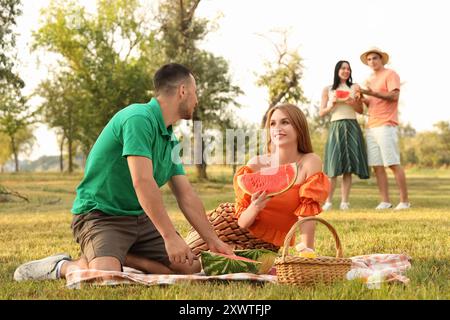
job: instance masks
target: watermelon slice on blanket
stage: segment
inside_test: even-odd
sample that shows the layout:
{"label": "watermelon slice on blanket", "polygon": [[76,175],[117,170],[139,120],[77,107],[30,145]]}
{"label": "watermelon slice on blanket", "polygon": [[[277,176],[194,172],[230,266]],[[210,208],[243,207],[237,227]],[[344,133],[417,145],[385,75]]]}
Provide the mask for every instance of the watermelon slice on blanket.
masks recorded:
{"label": "watermelon slice on blanket", "polygon": [[270,168],[264,168],[257,172],[244,174],[237,178],[237,182],[240,188],[246,193],[251,195],[261,191],[266,191],[267,196],[274,196],[282,193],[290,189],[295,183],[298,173],[298,168],[297,163],[289,163],[291,164],[282,165],[278,167]]}
{"label": "watermelon slice on blanket", "polygon": [[339,100],[344,100],[348,98],[350,94],[350,92],[345,90],[337,90],[335,91],[336,97]]}
{"label": "watermelon slice on blanket", "polygon": [[204,273],[208,276],[220,275],[234,273],[252,273],[256,274],[258,273],[261,262],[260,262],[243,257],[235,255],[227,255],[213,252],[209,251],[202,251],[201,254],[200,260]]}

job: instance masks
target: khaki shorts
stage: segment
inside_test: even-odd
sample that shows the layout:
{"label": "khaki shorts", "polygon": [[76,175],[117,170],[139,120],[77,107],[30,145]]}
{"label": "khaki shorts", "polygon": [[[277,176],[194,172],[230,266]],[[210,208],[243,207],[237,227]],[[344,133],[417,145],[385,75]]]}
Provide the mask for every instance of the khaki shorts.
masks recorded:
{"label": "khaki shorts", "polygon": [[366,129],[366,138],[368,161],[368,166],[382,166],[387,167],[400,164],[400,157],[398,135],[398,130],[396,126],[379,126],[381,127],[370,128]]}
{"label": "khaki shorts", "polygon": [[82,253],[89,262],[98,257],[114,257],[118,259],[123,266],[128,253],[162,263],[168,267],[170,263],[165,247],[164,241],[160,234],[146,214],[138,216],[119,216],[109,215],[99,211],[93,211],[88,213],[79,215],[74,215],[71,227],[76,241],[80,244]]}

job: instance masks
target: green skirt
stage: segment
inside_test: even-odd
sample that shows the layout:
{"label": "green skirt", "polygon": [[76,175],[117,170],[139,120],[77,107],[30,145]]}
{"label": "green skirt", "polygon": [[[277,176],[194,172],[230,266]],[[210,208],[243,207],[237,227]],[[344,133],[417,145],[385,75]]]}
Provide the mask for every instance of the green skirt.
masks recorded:
{"label": "green skirt", "polygon": [[324,171],[329,177],[334,177],[349,173],[355,174],[361,179],[368,179],[370,176],[367,157],[365,141],[364,142],[362,131],[357,121],[352,119],[345,119],[331,122],[329,133],[325,148]]}

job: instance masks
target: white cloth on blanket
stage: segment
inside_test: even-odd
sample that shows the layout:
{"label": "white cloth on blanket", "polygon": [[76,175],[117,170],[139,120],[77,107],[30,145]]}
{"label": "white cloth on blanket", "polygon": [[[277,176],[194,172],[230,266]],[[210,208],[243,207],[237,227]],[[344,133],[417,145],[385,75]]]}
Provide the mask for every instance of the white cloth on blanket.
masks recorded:
{"label": "white cloth on blanket", "polygon": [[352,261],[352,266],[346,277],[349,280],[359,279],[366,284],[368,288],[373,289],[379,288],[383,282],[399,282],[407,285],[410,280],[405,275],[406,271],[411,268],[411,257],[404,254],[372,254],[370,255],[357,256],[350,258]]}

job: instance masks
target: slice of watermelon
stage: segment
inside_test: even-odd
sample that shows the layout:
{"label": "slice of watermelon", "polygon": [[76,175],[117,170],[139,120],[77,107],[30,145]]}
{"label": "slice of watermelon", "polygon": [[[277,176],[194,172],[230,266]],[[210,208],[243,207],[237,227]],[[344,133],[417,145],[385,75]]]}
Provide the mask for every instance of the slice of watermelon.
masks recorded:
{"label": "slice of watermelon", "polygon": [[294,184],[296,180],[298,172],[297,162],[288,164],[273,168],[264,168],[257,172],[244,174],[237,178],[237,182],[240,188],[246,193],[251,195],[261,191],[266,191],[267,196],[274,196],[282,193],[290,189]]}
{"label": "slice of watermelon", "polygon": [[216,275],[220,275],[234,273],[252,273],[256,274],[260,270],[261,262],[253,260],[243,257],[235,255],[228,255],[207,251],[202,251],[200,259],[202,268],[206,275],[211,276]]}
{"label": "slice of watermelon", "polygon": [[348,98],[350,94],[350,92],[345,90],[337,90],[335,91],[336,97],[339,100],[344,100]]}

